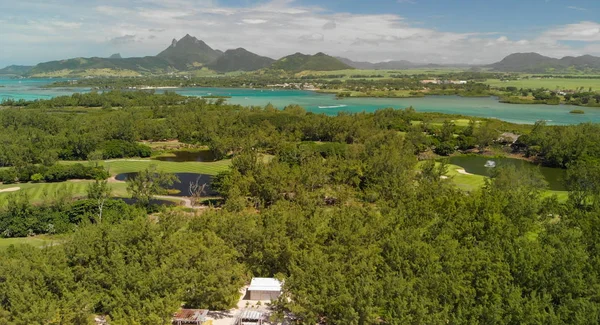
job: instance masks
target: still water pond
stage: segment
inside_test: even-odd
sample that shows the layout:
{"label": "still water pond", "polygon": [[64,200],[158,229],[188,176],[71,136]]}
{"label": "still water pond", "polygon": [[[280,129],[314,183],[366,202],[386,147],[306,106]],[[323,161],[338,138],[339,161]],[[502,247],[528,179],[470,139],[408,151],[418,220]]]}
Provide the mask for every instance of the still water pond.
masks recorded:
{"label": "still water pond", "polygon": [[566,172],[565,170],[557,168],[541,167],[529,162],[520,159],[504,158],[495,158],[476,156],[456,156],[449,159],[450,163],[464,168],[466,172],[473,174],[484,176],[490,176],[491,168],[486,166],[486,164],[489,160],[495,162],[497,168],[503,166],[511,165],[518,169],[522,169],[522,168],[539,170],[548,183],[550,190],[557,191],[565,191],[564,180]]}
{"label": "still water pond", "polygon": [[[177,192],[169,195],[183,197],[191,196],[190,189],[190,183],[206,184],[204,196],[215,196],[219,194],[210,187],[213,177],[212,175],[199,174],[191,173],[175,173],[180,182],[174,184],[167,189],[176,191]],[[134,172],[135,173],[126,173],[120,174],[115,177],[117,181],[125,181],[131,177],[135,177],[138,173]]]}

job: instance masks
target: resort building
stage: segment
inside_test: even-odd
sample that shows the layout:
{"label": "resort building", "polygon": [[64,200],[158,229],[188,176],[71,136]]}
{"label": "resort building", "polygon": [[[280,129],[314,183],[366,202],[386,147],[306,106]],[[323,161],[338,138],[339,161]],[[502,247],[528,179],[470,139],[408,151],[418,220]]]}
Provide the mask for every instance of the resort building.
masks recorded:
{"label": "resort building", "polygon": [[247,300],[275,300],[281,295],[282,289],[282,283],[278,280],[274,278],[253,278],[251,282],[250,286],[247,290],[249,299]]}

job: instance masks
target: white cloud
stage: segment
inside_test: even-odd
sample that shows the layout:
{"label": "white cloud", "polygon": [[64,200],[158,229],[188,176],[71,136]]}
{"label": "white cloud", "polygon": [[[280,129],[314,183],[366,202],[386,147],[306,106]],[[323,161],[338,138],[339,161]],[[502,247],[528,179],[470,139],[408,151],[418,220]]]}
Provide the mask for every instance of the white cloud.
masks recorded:
{"label": "white cloud", "polygon": [[68,29],[76,29],[81,27],[82,23],[76,22],[58,21],[53,21],[51,24],[54,26],[61,28]]}
{"label": "white cloud", "polygon": [[569,6],[566,8],[573,10],[583,11],[587,11],[588,9],[580,7],[574,6]]}
{"label": "white cloud", "polygon": [[567,25],[552,29],[544,33],[541,38],[548,40],[571,41],[585,41],[587,42],[600,41],[600,23],[593,22],[589,21],[585,21],[579,23]]}
{"label": "white cloud", "polygon": [[262,19],[242,19],[242,22],[246,24],[263,24],[268,22],[268,20]]}
{"label": "white cloud", "polygon": [[[496,61],[513,52],[537,52],[555,57],[588,53],[600,55],[600,24],[593,22],[581,22],[552,28],[534,37],[511,39],[515,36],[492,33],[441,31],[411,22],[396,14],[366,14],[336,13],[313,6],[302,6],[291,0],[276,0],[247,7],[235,7],[219,6],[215,0],[134,0],[127,2],[107,1],[92,9],[73,0],[58,0],[51,6],[37,0],[22,0],[29,10],[39,9],[47,19],[36,18],[28,12],[15,19],[7,19],[15,13],[7,13],[0,34],[4,44],[11,51],[2,51],[0,59],[12,61],[4,63],[32,63],[46,60],[82,56],[108,56],[117,50],[125,56],[138,56],[155,55],[171,44],[172,39],[188,34],[203,40],[213,47],[223,50],[230,48],[244,47],[259,54],[277,58],[299,51],[307,53],[323,52],[358,60],[378,61],[387,59],[442,63],[487,63]],[[562,41],[579,41],[588,42],[587,46],[576,48],[565,45]]]}

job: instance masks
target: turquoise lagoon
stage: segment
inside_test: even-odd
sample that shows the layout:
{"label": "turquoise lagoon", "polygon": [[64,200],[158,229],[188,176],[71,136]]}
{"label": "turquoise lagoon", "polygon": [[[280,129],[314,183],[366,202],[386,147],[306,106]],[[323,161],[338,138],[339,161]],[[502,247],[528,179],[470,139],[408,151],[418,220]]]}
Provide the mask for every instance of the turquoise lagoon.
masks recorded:
{"label": "turquoise lagoon", "polygon": [[[188,96],[230,96],[228,103],[249,106],[265,106],[269,103],[281,109],[288,105],[299,105],[312,112],[334,115],[340,112],[356,113],[361,112],[372,112],[376,110],[389,107],[399,109],[411,106],[420,112],[434,112],[491,118],[495,118],[514,123],[532,124],[539,120],[545,120],[550,124],[563,125],[590,122],[600,122],[600,108],[586,108],[567,105],[537,105],[503,104],[493,97],[475,98],[468,98],[456,96],[430,96],[423,98],[352,98],[339,100],[330,94],[322,94],[310,91],[212,88],[181,88],[168,90]],[[6,98],[31,100],[36,99],[45,99],[63,95],[69,95],[75,92],[84,92],[90,89],[59,88],[47,89],[41,87],[58,79],[7,79],[0,79],[0,96],[0,100]],[[586,114],[569,114],[572,109],[582,109]],[[160,92],[167,90],[156,90]]]}

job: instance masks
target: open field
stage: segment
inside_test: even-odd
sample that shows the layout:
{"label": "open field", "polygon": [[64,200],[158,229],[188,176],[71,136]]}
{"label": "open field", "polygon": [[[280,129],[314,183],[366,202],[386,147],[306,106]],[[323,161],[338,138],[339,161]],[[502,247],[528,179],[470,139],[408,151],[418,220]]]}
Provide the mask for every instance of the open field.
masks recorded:
{"label": "open field", "polygon": [[[148,159],[121,159],[117,160],[110,160],[99,163],[105,166],[109,171],[111,175],[117,175],[122,173],[126,173],[140,171],[152,165],[156,165],[159,170],[171,173],[198,173],[202,174],[215,175],[223,171],[227,170],[231,162],[230,160],[224,160],[213,162],[171,162]],[[62,161],[63,164],[70,164],[81,163],[81,161]]]}
{"label": "open field", "polygon": [[[71,181],[56,183],[33,183],[0,185],[0,190],[15,187],[21,188],[17,191],[11,192],[0,192],[0,206],[3,206],[7,204],[7,199],[9,195],[19,193],[26,193],[32,203],[36,204],[44,202],[46,200],[51,200],[67,193],[71,196],[76,197],[84,197],[87,193],[87,186],[94,181],[81,180],[83,181]],[[112,194],[117,197],[125,197],[128,195],[125,183],[111,183]]]}
{"label": "open field", "polygon": [[424,69],[390,70],[373,70],[367,69],[345,70],[323,71],[305,71],[296,75],[298,76],[311,75],[316,76],[339,75],[344,75],[343,79],[347,79],[354,75],[365,76],[366,79],[375,79],[373,78],[366,78],[374,75],[380,75],[387,79],[392,75],[406,75],[408,76],[420,74],[426,74],[441,75],[465,71],[463,69],[453,68],[422,68]]}
{"label": "open field", "polygon": [[7,248],[12,245],[31,245],[35,247],[39,247],[39,248],[59,242],[57,239],[50,236],[38,236],[34,237],[14,238],[0,238],[0,250],[3,250]]}
{"label": "open field", "polygon": [[105,69],[89,69],[82,71],[75,71],[67,69],[54,71],[52,72],[40,73],[33,75],[33,77],[40,78],[44,78],[71,77],[82,77],[86,76],[101,77],[137,77],[141,74],[132,70],[103,68]]}
{"label": "open field", "polygon": [[[472,191],[482,187],[485,183],[486,176],[484,176],[464,173],[463,168],[457,165],[449,164],[448,167],[448,171],[447,175],[456,186],[460,189],[467,191]],[[568,191],[552,191],[548,190],[542,195],[545,197],[549,197],[555,195],[557,196],[559,201],[563,202],[567,200],[568,196]]]}
{"label": "open field", "polygon": [[561,78],[543,79],[531,79],[512,80],[508,81],[502,81],[498,79],[488,79],[485,83],[493,87],[508,87],[510,86],[520,88],[529,88],[534,89],[538,88],[557,89],[575,89],[583,86],[586,91],[591,87],[594,90],[600,90],[600,79],[566,79]]}
{"label": "open field", "polygon": [[139,171],[144,169],[151,165],[157,165],[158,169],[170,173],[194,173],[214,175],[218,174],[220,172],[227,170],[230,164],[230,160],[224,160],[213,162],[170,162],[145,159],[141,159],[139,160],[116,160],[104,162],[104,166],[110,171],[111,175],[115,175],[119,174]]}
{"label": "open field", "polygon": [[55,198],[61,193],[67,192],[71,193],[75,196],[82,196],[86,194],[87,185],[92,181],[81,181],[77,182],[67,181],[69,182],[55,183],[36,183],[14,184],[0,185],[0,190],[9,188],[18,187],[21,189],[15,192],[4,192],[0,193],[0,206],[2,206],[6,203],[6,199],[10,194],[25,192],[32,202],[41,202],[47,199]]}

